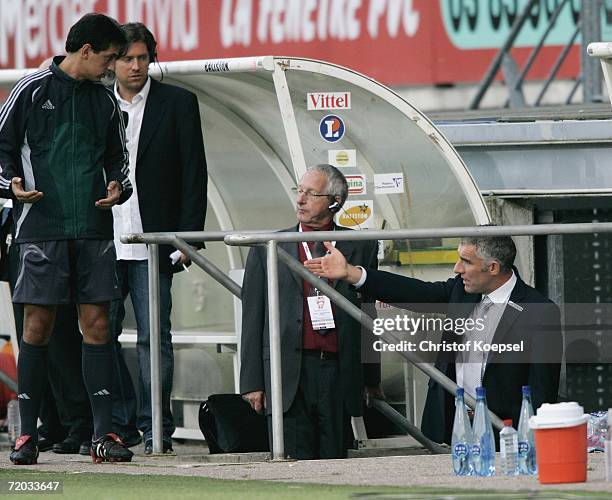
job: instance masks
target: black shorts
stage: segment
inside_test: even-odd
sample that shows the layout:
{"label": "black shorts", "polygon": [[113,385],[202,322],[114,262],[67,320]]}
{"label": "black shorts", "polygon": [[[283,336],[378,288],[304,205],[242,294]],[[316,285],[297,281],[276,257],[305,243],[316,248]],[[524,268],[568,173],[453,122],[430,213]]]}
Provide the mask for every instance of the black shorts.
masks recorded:
{"label": "black shorts", "polygon": [[19,269],[13,296],[13,302],[17,303],[47,305],[56,305],[74,303],[83,304],[107,302],[119,298],[120,294],[116,272],[116,254],[113,240],[93,240],[81,239],[24,243],[19,243]]}

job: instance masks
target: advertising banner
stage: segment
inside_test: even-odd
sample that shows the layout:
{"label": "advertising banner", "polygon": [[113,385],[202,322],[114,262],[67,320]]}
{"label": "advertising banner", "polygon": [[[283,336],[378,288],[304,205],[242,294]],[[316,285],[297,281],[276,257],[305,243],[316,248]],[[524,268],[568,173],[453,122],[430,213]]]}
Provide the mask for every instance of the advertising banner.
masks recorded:
{"label": "advertising banner", "polygon": [[[105,12],[121,22],[142,21],[153,31],[159,43],[159,60],[206,59],[267,55],[286,55],[325,60],[354,69],[389,85],[448,84],[480,81],[495,52],[507,36],[514,21],[527,4],[528,0],[0,0],[0,68],[35,67],[47,56],[63,53],[65,38],[70,26],[83,14],[92,11]],[[580,0],[568,1],[546,41],[544,49],[528,78],[544,78],[564,45],[569,41],[579,19]],[[532,10],[513,53],[520,65],[544,32],[556,6],[563,0],[540,0]],[[579,48],[576,44],[562,68],[561,77],[575,77],[579,70]],[[604,40],[609,40],[612,24],[612,2],[607,1],[602,4],[602,31]],[[315,106],[321,106],[318,96],[312,96]]]}

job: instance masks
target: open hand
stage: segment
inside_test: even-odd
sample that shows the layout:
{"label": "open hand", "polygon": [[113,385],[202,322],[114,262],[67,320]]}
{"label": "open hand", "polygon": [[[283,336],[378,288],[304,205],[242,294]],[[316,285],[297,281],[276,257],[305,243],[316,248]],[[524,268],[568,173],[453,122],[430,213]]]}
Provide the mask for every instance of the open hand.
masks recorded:
{"label": "open hand", "polygon": [[43,192],[37,190],[25,191],[23,183],[23,179],[19,177],[13,177],[11,181],[11,188],[13,193],[18,201],[24,203],[34,203],[40,200],[44,196]]}
{"label": "open hand", "polygon": [[113,206],[119,201],[122,191],[121,186],[118,182],[113,180],[108,184],[107,189],[107,197],[99,200],[95,202],[96,207],[103,209],[109,209]]}
{"label": "open hand", "polygon": [[324,245],[327,250],[327,254],[326,256],[308,260],[304,262],[304,266],[312,273],[320,277],[328,279],[346,279],[348,275],[348,264],[343,254],[338,250],[329,242],[324,242]]}

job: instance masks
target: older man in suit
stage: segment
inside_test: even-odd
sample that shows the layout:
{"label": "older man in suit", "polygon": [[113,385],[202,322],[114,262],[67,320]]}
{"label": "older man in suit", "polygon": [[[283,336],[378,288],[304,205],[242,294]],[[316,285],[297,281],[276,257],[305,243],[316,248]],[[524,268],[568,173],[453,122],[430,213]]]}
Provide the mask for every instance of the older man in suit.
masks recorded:
{"label": "older man in suit", "polygon": [[[465,339],[475,341],[478,334],[484,342],[492,344],[513,344],[522,341],[526,352],[506,355],[492,353],[473,357],[475,353],[440,352],[435,366],[474,397],[476,386],[484,386],[487,390],[488,408],[502,418],[511,418],[517,426],[522,398],[521,386],[530,384],[534,406],[538,408],[543,402],[557,402],[562,344],[558,307],[533,288],[523,282],[513,264],[517,250],[510,237],[463,238],[458,248],[459,258],[454,269],[456,277],[443,282],[428,282],[371,269],[359,268],[346,261],[340,250],[330,249],[331,255],[305,263],[307,268],[321,277],[345,280],[365,295],[417,311],[445,311],[450,319],[484,319],[483,329],[473,328],[471,332],[459,335],[452,330],[444,334],[441,340],[449,345],[462,343]],[[421,425],[424,434],[434,441],[450,443],[454,413],[453,396],[431,379]],[[483,309],[490,309],[487,316],[477,317]]]}
{"label": "older man in suit", "polygon": [[[364,383],[369,394],[381,398],[379,364],[362,364],[361,325],[339,308],[334,307],[326,297],[308,283],[295,276],[283,263],[279,262],[281,349],[285,451],[287,456],[298,459],[339,458],[346,455],[348,422],[351,416],[361,415]],[[247,261],[242,292],[243,319],[242,324],[240,385],[243,396],[256,411],[271,414],[270,400],[266,397],[271,391],[270,368],[269,327],[266,291],[266,257],[264,248],[256,247],[250,251]],[[340,171],[331,165],[322,164],[309,168],[297,187],[296,209],[298,224],[286,230],[303,232],[345,229],[335,225],[333,219],[347,198],[348,188],[346,180]],[[377,246],[375,241],[352,242],[339,240],[337,247],[355,265],[361,264],[373,268],[377,267]],[[306,243],[280,243],[279,247],[303,262],[313,256],[321,245]],[[357,306],[361,303],[361,295],[342,281],[333,282],[335,289]]]}
{"label": "older man in suit", "polygon": [[[116,389],[113,410],[114,431],[124,436],[125,443],[136,444],[140,439],[136,426],[143,433],[146,454],[152,453],[152,424],[151,420],[147,250],[145,245],[123,245],[118,238],[123,233],[203,231],[206,211],[207,171],[198,103],[195,95],[187,90],[152,80],[148,74],[148,65],[156,60],[156,42],[150,31],[141,23],[130,23],[122,26],[128,42],[127,52],[115,62],[116,81],[115,94],[122,110],[129,115],[126,132],[134,192],[130,204],[113,211],[115,219],[115,242],[117,249],[117,270],[123,298],[113,302],[111,309],[111,327],[116,339],[121,332],[124,315],[124,299],[130,295],[137,322],[137,351],[140,369],[139,374],[140,408],[136,419],[136,398],[122,354],[120,343],[116,342]],[[163,444],[163,452],[172,452],[171,437],[175,429],[170,404],[173,375],[173,354],[170,331],[171,289],[173,273],[181,270],[188,257],[168,246],[161,246],[159,250]]]}

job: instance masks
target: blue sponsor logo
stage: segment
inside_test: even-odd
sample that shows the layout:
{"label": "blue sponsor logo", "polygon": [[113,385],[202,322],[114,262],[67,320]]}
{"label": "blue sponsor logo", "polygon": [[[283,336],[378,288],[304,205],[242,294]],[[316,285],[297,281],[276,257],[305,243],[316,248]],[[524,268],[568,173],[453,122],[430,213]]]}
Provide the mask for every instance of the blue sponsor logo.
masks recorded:
{"label": "blue sponsor logo", "polygon": [[527,456],[530,450],[530,446],[529,442],[525,441],[520,441],[518,444],[518,449],[519,455],[523,456]]}
{"label": "blue sponsor logo", "polygon": [[342,119],[336,115],[326,115],[320,122],[319,128],[321,137],[327,142],[334,143],[342,139],[345,133],[345,125]]}
{"label": "blue sponsor logo", "polygon": [[453,449],[453,456],[457,458],[467,457],[468,453],[468,446],[464,443],[456,443]]}

